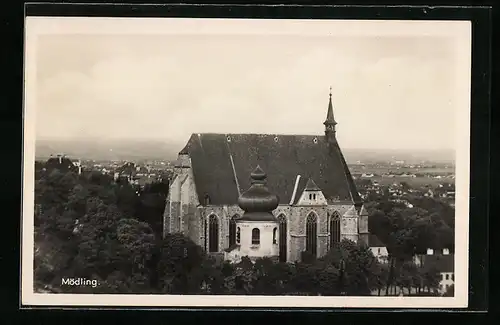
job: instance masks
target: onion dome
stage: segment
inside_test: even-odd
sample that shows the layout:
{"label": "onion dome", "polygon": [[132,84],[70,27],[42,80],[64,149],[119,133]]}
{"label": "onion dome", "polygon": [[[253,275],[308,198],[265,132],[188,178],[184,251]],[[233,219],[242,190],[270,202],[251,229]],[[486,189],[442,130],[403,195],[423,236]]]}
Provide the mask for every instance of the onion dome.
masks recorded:
{"label": "onion dome", "polygon": [[266,173],[258,165],[255,170],[251,174],[251,186],[246,192],[242,193],[238,200],[238,203],[241,209],[245,211],[244,215],[238,220],[247,221],[277,221],[271,211],[277,208],[279,201],[277,196],[270,193],[266,185],[267,177]]}

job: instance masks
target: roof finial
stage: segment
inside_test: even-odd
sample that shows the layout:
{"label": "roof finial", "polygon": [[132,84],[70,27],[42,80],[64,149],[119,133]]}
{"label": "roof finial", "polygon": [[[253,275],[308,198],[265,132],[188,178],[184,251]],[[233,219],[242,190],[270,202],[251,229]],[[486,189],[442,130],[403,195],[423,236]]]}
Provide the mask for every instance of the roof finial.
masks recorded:
{"label": "roof finial", "polygon": [[329,95],[331,99],[332,96],[332,86],[330,86],[330,90]]}

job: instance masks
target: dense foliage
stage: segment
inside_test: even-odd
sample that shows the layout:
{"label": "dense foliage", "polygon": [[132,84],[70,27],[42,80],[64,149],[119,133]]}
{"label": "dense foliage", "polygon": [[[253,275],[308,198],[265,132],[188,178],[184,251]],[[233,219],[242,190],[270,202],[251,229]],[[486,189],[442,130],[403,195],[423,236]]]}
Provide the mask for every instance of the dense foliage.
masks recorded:
{"label": "dense foliage", "polygon": [[[447,240],[444,234],[448,226],[435,214],[421,208],[410,211],[382,202],[371,203],[370,210],[374,230],[389,246],[392,259],[389,264],[380,264],[368,248],[345,240],[320,259],[304,257],[303,262],[279,263],[266,258],[253,263],[244,258],[238,265],[219,261],[208,255],[190,239],[181,234],[170,234],[162,239],[161,228],[167,184],[155,184],[140,190],[127,183],[115,182],[108,176],[97,173],[80,175],[53,170],[49,172],[38,172],[36,176],[35,203],[35,289],[62,292],[217,294],[294,295],[348,295],[395,294],[395,288],[418,291],[430,291],[438,287],[438,272],[430,266],[424,269],[415,267],[409,258],[414,251],[424,249],[429,241]],[[61,286],[62,277],[96,279],[100,284],[95,288],[84,286]],[[431,231],[436,224],[445,229],[442,234]]]}

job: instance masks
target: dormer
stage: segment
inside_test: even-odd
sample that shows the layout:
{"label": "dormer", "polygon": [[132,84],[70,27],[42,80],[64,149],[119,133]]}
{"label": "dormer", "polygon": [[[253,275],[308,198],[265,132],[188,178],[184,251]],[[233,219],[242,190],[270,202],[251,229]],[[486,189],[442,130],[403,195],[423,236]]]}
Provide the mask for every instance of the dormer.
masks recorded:
{"label": "dormer", "polygon": [[297,203],[297,205],[320,206],[327,205],[327,201],[325,197],[320,188],[316,185],[314,181],[310,178],[307,182],[305,187]]}

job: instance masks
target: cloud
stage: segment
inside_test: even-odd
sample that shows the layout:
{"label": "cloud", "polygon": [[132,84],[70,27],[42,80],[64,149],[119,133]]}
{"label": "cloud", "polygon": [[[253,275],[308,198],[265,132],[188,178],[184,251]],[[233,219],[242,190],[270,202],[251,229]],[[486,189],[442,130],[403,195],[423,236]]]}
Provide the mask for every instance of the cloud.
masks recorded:
{"label": "cloud", "polygon": [[344,40],[338,42],[308,41],[306,46],[293,40],[263,39],[256,38],[240,40],[214,37],[189,41],[183,40],[158,43],[158,41],[142,42],[140,50],[131,46],[117,46],[114,55],[108,47],[100,58],[95,47],[89,55],[95,56],[93,63],[80,66],[75,62],[64,69],[58,69],[41,79],[38,85],[37,130],[38,137],[72,137],[145,138],[184,141],[190,133],[205,132],[244,132],[322,134],[328,98],[328,88],[332,85],[335,112],[339,125],[338,139],[347,147],[413,147],[423,143],[441,147],[451,147],[453,143],[453,69],[452,57],[444,61],[443,56],[429,57],[418,54],[426,49],[420,42],[416,54],[394,55],[389,52],[384,54],[380,48],[383,44],[375,42],[377,49],[371,57],[369,48],[360,41],[351,46]]}

